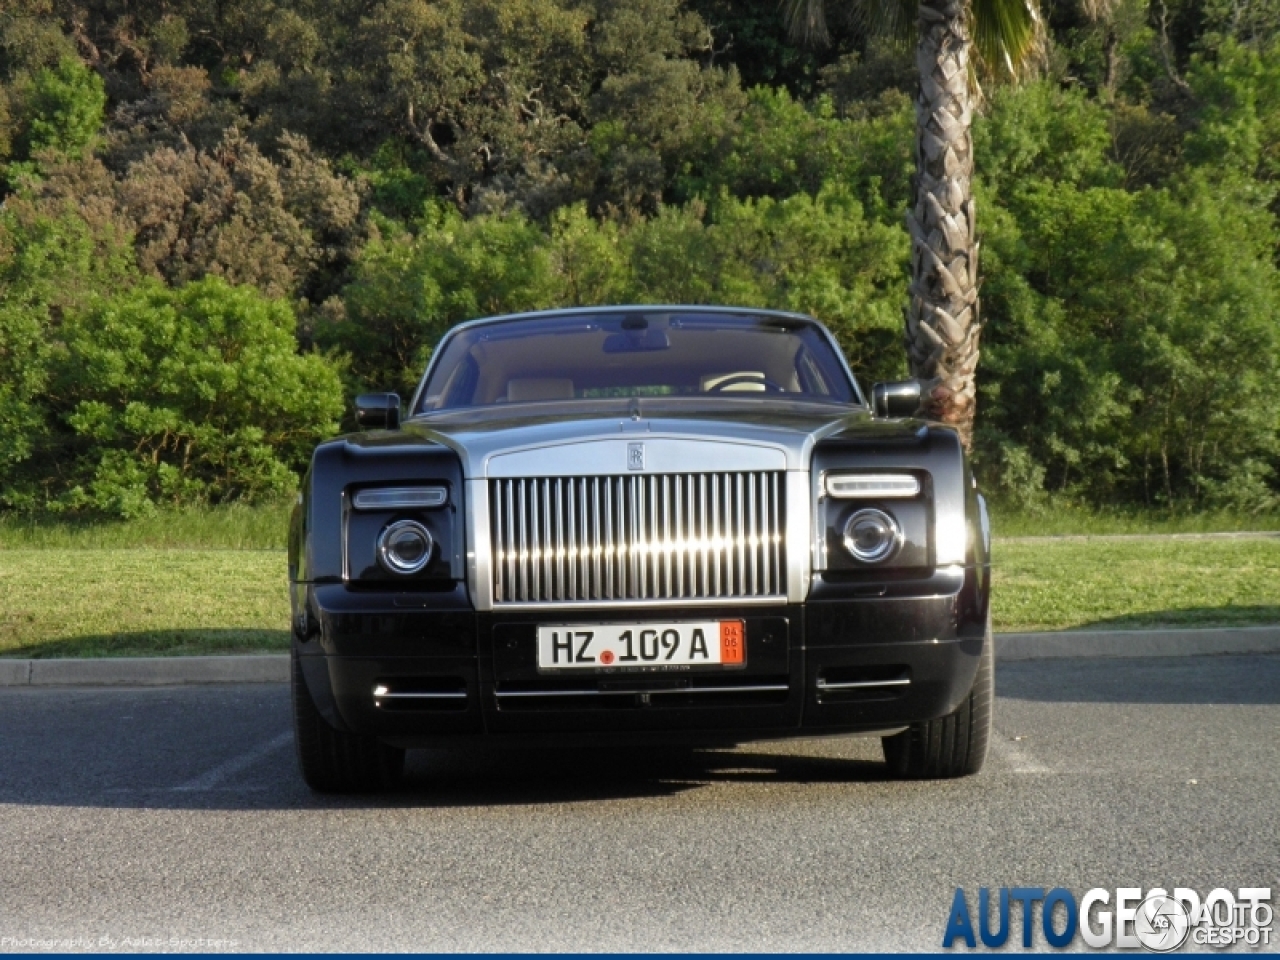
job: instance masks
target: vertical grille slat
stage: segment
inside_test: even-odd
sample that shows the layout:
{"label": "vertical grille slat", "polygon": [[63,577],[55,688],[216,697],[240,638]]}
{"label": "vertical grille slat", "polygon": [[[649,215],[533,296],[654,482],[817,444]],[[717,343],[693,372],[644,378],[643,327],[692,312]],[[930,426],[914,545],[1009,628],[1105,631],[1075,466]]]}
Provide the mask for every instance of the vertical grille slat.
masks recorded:
{"label": "vertical grille slat", "polygon": [[490,481],[492,574],[495,604],[684,599],[713,600],[780,596],[786,584],[781,473],[774,471],[496,479]]}

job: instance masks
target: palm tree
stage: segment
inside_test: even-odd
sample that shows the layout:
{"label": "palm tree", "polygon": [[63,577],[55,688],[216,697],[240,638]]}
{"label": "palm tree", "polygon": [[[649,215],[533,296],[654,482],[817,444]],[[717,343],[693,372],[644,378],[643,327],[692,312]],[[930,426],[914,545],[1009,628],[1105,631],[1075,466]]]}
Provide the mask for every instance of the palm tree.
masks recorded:
{"label": "palm tree", "polygon": [[[910,298],[905,310],[905,338],[911,376],[921,383],[921,414],[957,427],[967,448],[971,442],[975,409],[975,373],[979,356],[978,244],[972,183],[973,163],[971,129],[978,74],[1015,79],[1035,61],[1043,34],[1035,0],[843,0],[845,9],[865,27],[914,43],[919,82],[916,103],[914,202],[906,217],[912,241]],[[793,36],[811,43],[826,43],[826,0],[786,0],[786,13]]]}

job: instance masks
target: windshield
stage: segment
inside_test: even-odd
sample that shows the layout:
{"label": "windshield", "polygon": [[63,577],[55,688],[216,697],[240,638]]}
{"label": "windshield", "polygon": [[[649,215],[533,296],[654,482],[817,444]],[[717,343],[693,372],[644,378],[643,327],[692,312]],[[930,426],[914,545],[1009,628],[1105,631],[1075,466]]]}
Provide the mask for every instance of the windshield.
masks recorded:
{"label": "windshield", "polygon": [[832,342],[816,323],[797,318],[737,313],[630,309],[516,319],[477,325],[448,338],[423,390],[418,412],[512,403],[611,398],[686,396],[761,397],[778,396],[844,403],[861,402]]}

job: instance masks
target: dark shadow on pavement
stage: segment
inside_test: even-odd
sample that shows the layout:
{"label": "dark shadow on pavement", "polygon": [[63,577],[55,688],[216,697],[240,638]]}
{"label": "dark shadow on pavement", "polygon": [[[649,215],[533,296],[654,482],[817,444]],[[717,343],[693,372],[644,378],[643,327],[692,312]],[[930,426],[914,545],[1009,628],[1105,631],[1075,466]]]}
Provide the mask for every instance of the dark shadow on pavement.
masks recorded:
{"label": "dark shadow on pavement", "polygon": [[604,800],[670,796],[724,782],[873,784],[887,779],[878,739],[840,739],[758,744],[734,750],[650,746],[535,749],[475,742],[446,750],[409,751],[403,788],[374,796],[321,796],[312,793],[300,779],[293,751],[287,686],[280,684],[138,688],[8,688],[0,697],[0,803],[122,809],[198,809],[215,810],[489,806],[580,803]]}

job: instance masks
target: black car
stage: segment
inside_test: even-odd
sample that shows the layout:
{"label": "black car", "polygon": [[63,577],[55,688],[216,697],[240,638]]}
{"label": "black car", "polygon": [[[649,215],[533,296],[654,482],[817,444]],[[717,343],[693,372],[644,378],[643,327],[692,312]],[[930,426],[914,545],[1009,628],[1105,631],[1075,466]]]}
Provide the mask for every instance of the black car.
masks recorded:
{"label": "black car", "polygon": [[442,341],[405,412],[394,393],[357,398],[358,431],[317,447],[291,524],[289,557],[295,733],[301,770],[309,785],[323,791],[379,789],[400,777],[406,748],[479,741],[723,744],[836,734],[880,735],[890,770],[901,777],[955,777],[977,772],[985,759],[993,696],[993,652],[989,624],[989,530],[985,508],[954,430],[913,418],[919,395],[914,383],[877,385],[869,405],[828,330],[806,316],[740,308],[639,306],[572,309],[483,319],[455,327]]}

